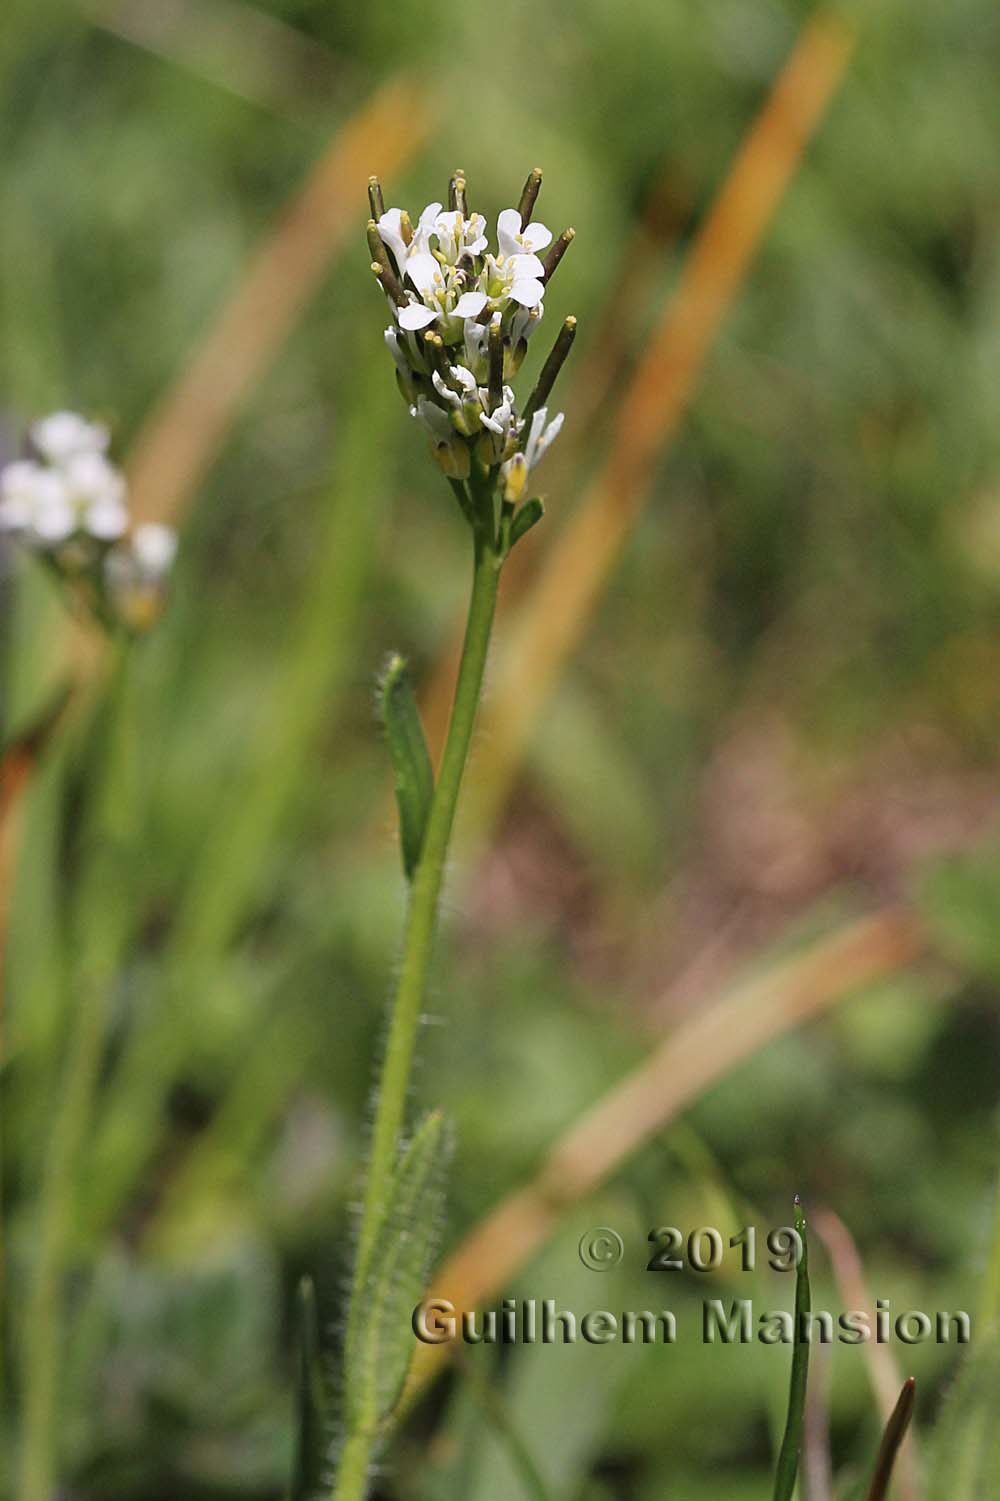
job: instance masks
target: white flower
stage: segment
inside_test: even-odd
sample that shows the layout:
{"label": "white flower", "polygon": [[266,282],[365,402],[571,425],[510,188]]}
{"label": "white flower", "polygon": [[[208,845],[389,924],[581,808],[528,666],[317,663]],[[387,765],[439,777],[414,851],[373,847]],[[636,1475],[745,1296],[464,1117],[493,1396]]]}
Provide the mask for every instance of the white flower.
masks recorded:
{"label": "white flower", "polygon": [[458,390],[447,383],[437,371],[432,372],[432,383],[443,400],[457,409],[470,400],[475,400],[477,393],[477,383],[473,374],[462,365],[448,366],[451,377],[459,388]]}
{"label": "white flower", "polygon": [[417,226],[411,230],[411,237],[408,244],[403,231],[403,210],[396,208],[389,209],[379,219],[377,225],[380,237],[392,252],[401,277],[407,273],[409,259],[428,250],[430,237],[434,233],[437,218],[442,208],[441,203],[431,203],[421,213]]}
{"label": "white flower", "polygon": [[531,223],[522,231],[518,210],[504,210],[498,221],[499,255],[487,254],[473,286],[468,285],[471,268],[470,259],[486,252],[485,218],[480,214],[465,215],[458,209],[442,212],[440,202],[426,206],[407,243],[402,209],[390,208],[377,221],[379,236],[392,253],[409,301],[395,312],[399,327],[413,333],[437,323],[478,318],[488,306],[501,313],[510,302],[525,310],[540,307],[544,293],[544,267],[536,252],[551,242],[551,233],[543,224]]}
{"label": "white flower", "polygon": [[537,252],[545,248],[551,243],[552,235],[546,226],[537,222],[529,223],[522,231],[520,212],[512,208],[501,211],[498,217],[497,229],[500,254],[506,258],[528,255],[537,257]]}
{"label": "white flower", "polygon": [[0,529],[21,534],[29,545],[43,546],[63,541],[75,530],[76,516],[63,480],[59,474],[33,461],[24,460],[7,465],[0,476]]}
{"label": "white flower", "polygon": [[28,546],[55,552],[76,533],[107,543],[116,540],[127,531],[126,484],[119,470],[112,465],[103,452],[108,440],[107,430],[70,412],[59,412],[35,424],[31,430],[32,442],[50,462],[18,461],[7,466],[0,475],[0,529],[17,532]]}
{"label": "white flower", "polygon": [[527,440],[524,449],[501,466],[500,474],[504,484],[505,499],[516,503],[522,497],[529,473],[540,461],[562,428],[564,416],[560,413],[547,423],[547,409],[542,407],[532,416]]}
{"label": "white flower", "polygon": [[439,214],[435,222],[435,231],[438,241],[438,248],[448,264],[455,265],[464,256],[477,256],[487,247],[485,216],[477,212],[466,218],[459,209]]}
{"label": "white flower", "polygon": [[152,523],[138,525],[131,536],[121,540],[109,549],[104,559],[104,579],[108,594],[121,621],[132,630],[144,630],[159,616],[165,597],[165,581],[175,557],[177,546],[176,533],[168,526]]}
{"label": "white flower", "polygon": [[506,443],[511,436],[516,436],[521,426],[520,420],[516,416],[514,405],[514,392],[510,387],[504,386],[502,394],[502,401],[490,415],[484,410],[480,417],[481,425],[499,437]]}
{"label": "white flower", "polygon": [[564,422],[564,414],[560,413],[547,422],[547,408],[541,407],[532,417],[527,441],[524,447],[524,456],[529,470],[533,469],[541,460],[561,430]]}
{"label": "white flower", "polygon": [[91,535],[101,540],[114,540],[123,535],[129,525],[126,504],[126,486],[123,475],[99,452],[78,452],[61,467],[61,473],[70,501],[74,505],[79,526]]}
{"label": "white flower", "polygon": [[90,423],[76,413],[61,411],[40,420],[33,425],[30,432],[32,443],[43,457],[53,463],[59,464],[80,454],[100,454],[108,448],[109,432],[103,425]]}
{"label": "white flower", "polygon": [[138,563],[146,576],[158,579],[163,577],[170,570],[176,555],[178,544],[177,534],[170,526],[156,523],[145,523],[137,526],[132,536],[132,548]]}

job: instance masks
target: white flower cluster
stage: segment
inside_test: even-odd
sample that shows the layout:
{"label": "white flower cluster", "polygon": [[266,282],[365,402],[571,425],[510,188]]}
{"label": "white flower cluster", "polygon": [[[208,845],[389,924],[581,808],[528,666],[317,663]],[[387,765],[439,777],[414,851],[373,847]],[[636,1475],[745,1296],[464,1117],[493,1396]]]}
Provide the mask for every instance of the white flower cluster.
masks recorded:
{"label": "white flower cluster", "polygon": [[111,436],[105,427],[66,410],[37,421],[30,430],[31,446],[37,456],[12,462],[0,471],[0,532],[13,536],[28,549],[43,556],[61,574],[89,587],[96,605],[130,627],[147,624],[160,600],[177,548],[176,534],[167,526],[149,523],[130,528],[125,477],[106,455]]}
{"label": "white flower cluster", "polygon": [[396,367],[398,383],[413,415],[429,434],[440,467],[452,480],[467,481],[475,465],[483,475],[497,474],[507,501],[520,500],[528,473],[541,458],[562,427],[562,413],[549,420],[546,399],[575,332],[575,320],[567,320],[535,391],[520,415],[511,384],[524,359],[530,335],[542,319],[546,286],[575,233],[568,229],[554,243],[551,231],[531,216],[542,178],[538,170],[529,175],[518,207],[505,209],[497,216],[497,253],[489,249],[484,216],[467,210],[465,176],[459,171],[451,179],[447,211],[438,201],[425,207],[415,226],[404,209],[384,207],[377,179],[370,180],[371,216],[368,233],[373,269],[386,293],[394,317],[384,336]]}

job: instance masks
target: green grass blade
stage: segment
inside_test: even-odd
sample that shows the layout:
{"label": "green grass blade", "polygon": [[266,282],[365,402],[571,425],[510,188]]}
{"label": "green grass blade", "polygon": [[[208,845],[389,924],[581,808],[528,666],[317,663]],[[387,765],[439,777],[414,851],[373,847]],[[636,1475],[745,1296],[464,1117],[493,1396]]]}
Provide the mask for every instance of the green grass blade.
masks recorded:
{"label": "green grass blade", "polygon": [[502,1396],[496,1388],[467,1360],[462,1367],[462,1374],[477,1405],[507,1452],[513,1467],[520,1481],[524,1496],[531,1501],[551,1501],[550,1493],[530,1450],[512,1417]]}
{"label": "green grass blade", "polygon": [[794,1203],[796,1229],[802,1241],[802,1255],[796,1273],[794,1340],[788,1407],[785,1428],[778,1459],[773,1496],[775,1501],[790,1501],[794,1493],[802,1441],[810,1342],[802,1337],[805,1318],[812,1308],[808,1272],[808,1258],[805,1217],[797,1194]]}
{"label": "green grass blade", "polygon": [[297,1347],[295,1434],[295,1448],[289,1501],[307,1501],[316,1494],[322,1478],[323,1452],[326,1430],[326,1397],[321,1365],[318,1321],[314,1286],[310,1278],[303,1276],[298,1287],[296,1301]]}

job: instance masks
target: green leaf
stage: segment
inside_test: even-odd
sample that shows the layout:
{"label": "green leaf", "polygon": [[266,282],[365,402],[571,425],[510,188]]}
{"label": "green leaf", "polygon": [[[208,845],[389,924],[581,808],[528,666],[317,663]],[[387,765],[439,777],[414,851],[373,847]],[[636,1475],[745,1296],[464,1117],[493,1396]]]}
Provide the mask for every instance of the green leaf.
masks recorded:
{"label": "green leaf", "polygon": [[961,1366],[958,1376],[942,1407],[930,1447],[928,1501],[977,1501],[1000,1494],[1000,1433],[996,1421],[997,1408],[1000,1403],[1000,1339],[995,1328],[972,1349]]}
{"label": "green leaf", "polygon": [[315,1290],[311,1279],[303,1276],[298,1286],[296,1300],[297,1348],[295,1415],[295,1449],[289,1501],[307,1501],[315,1495],[322,1478],[324,1437],[326,1425],[326,1396],[321,1364]]}
{"label": "green leaf", "polygon": [[810,1312],[811,1300],[808,1272],[808,1257],[805,1219],[800,1199],[795,1197],[795,1227],[801,1239],[802,1255],[796,1273],[794,1339],[787,1418],[777,1464],[773,1496],[775,1501],[791,1501],[794,1492],[802,1440],[809,1355],[809,1340],[801,1337],[806,1316]]}
{"label": "green leaf", "polygon": [[434,786],[433,771],[405,661],[398,653],[389,657],[380,683],[379,702],[393,763],[396,796],[399,812],[401,850],[406,877],[411,880],[421,854]]}
{"label": "green leaf", "polygon": [[366,1271],[360,1305],[350,1311],[346,1354],[346,1393],[349,1428],[376,1431],[388,1421],[399,1402],[416,1345],[411,1322],[413,1310],[424,1294],[437,1238],[443,1202],[444,1171],[448,1155],[448,1132],[442,1112],[434,1111],[423,1119],[400,1158],[390,1184],[386,1212]]}
{"label": "green leaf", "polygon": [[517,509],[511,523],[509,544],[511,548],[531,530],[544,514],[544,506],[541,498],[535,497],[530,499]]}

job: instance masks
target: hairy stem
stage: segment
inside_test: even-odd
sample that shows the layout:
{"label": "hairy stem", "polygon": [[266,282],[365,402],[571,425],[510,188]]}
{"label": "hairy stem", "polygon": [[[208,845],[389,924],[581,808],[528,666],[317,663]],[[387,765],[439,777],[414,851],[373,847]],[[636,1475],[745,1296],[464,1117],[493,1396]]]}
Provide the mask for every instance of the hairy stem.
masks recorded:
{"label": "hairy stem", "polygon": [[[365,1316],[364,1291],[369,1265],[387,1205],[388,1193],[404,1125],[413,1054],[426,992],[448,848],[480,697],[496,603],[501,559],[482,525],[474,533],[474,571],[465,636],[449,728],[429,814],[422,851],[413,879],[400,971],[378,1083],[374,1122],[347,1324]],[[372,1427],[356,1423],[344,1435],[333,1501],[360,1501],[365,1494],[372,1451],[377,1436]]]}

